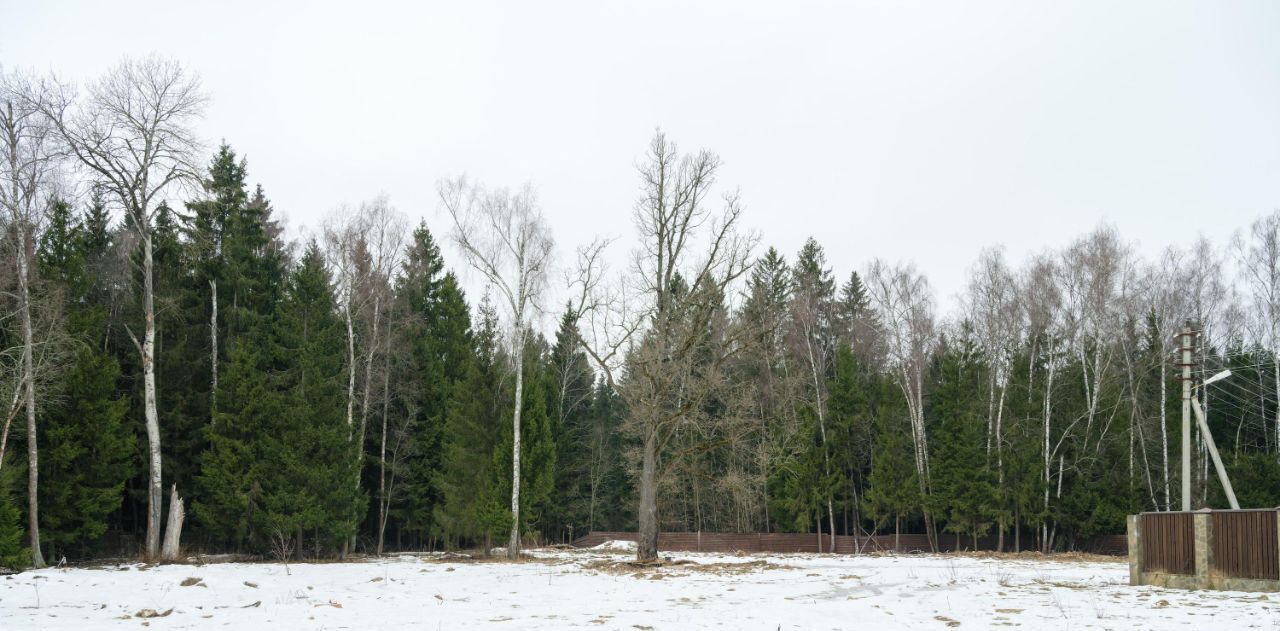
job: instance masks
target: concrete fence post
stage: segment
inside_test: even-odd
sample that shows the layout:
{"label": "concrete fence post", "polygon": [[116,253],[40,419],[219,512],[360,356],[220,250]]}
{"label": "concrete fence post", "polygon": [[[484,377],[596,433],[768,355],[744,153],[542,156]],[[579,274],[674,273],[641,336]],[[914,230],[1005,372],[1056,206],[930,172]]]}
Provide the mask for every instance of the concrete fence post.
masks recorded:
{"label": "concrete fence post", "polygon": [[1128,515],[1127,520],[1128,552],[1130,585],[1135,586],[1141,584],[1142,561],[1141,528],[1140,515]]}
{"label": "concrete fence post", "polygon": [[1202,588],[1208,588],[1210,572],[1213,561],[1213,536],[1210,510],[1204,509],[1193,514],[1195,555],[1195,574],[1197,584]]}

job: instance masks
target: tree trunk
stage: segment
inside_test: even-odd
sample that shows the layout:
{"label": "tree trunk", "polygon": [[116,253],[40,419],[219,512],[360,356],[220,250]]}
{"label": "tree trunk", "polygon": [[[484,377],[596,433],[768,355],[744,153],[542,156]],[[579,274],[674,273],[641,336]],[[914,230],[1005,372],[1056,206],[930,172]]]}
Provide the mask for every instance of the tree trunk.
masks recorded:
{"label": "tree trunk", "polygon": [[[154,289],[153,278],[153,245],[148,226],[141,226],[146,232],[143,236],[144,255],[143,259],[144,287],[143,301],[145,326],[141,357],[144,379],[144,412],[149,451],[148,519],[145,548],[145,557],[156,558],[160,552],[160,536],[163,499],[162,492],[162,468],[160,434],[156,404],[156,385],[154,359],[155,337]],[[146,217],[138,217],[138,221],[146,221]]]}
{"label": "tree trunk", "polygon": [[[1280,360],[1273,360],[1274,381],[1276,386],[1276,392],[1278,397],[1280,397]],[[1280,449],[1280,406],[1277,406],[1276,415],[1276,444],[1278,449]],[[1273,357],[1280,357],[1280,354],[1276,354],[1276,350],[1273,350]]]}
{"label": "tree trunk", "polygon": [[1163,482],[1165,501],[1165,510],[1169,510],[1172,505],[1169,468],[1169,446],[1167,428],[1167,363],[1163,355],[1160,360],[1160,430],[1162,446],[1162,458]]}
{"label": "tree trunk", "polygon": [[522,411],[524,336],[522,319],[518,316],[515,323],[516,337],[513,352],[513,357],[515,364],[515,400],[513,416],[512,489],[511,503],[512,523],[507,553],[509,559],[518,559],[520,552],[520,486],[521,454],[521,415]]}
{"label": "tree trunk", "polygon": [[385,541],[385,531],[389,513],[390,500],[387,493],[386,472],[386,454],[389,399],[390,362],[391,352],[391,334],[392,328],[389,321],[387,328],[387,351],[384,358],[384,378],[382,420],[380,455],[379,488],[379,500],[381,507],[379,518],[377,552],[378,557],[382,555]]}
{"label": "tree trunk", "polygon": [[1019,507],[1015,504],[1013,520],[1014,536],[1014,552],[1017,553],[1021,552],[1020,538],[1021,528],[1020,530]]}
{"label": "tree trunk", "polygon": [[639,561],[655,561],[658,557],[658,530],[656,496],[657,437],[650,432],[645,438],[640,479],[640,499],[638,519],[639,525],[639,532],[637,544],[637,557]]}
{"label": "tree trunk", "polygon": [[39,477],[34,375],[33,348],[34,344],[32,326],[29,284],[29,265],[26,227],[19,218],[17,225],[19,249],[17,253],[20,312],[23,341],[22,359],[23,365],[27,434],[28,476],[28,530],[32,564],[36,569],[45,565],[41,550],[38,511],[38,481]]}
{"label": "tree trunk", "polygon": [[1043,502],[1045,514],[1041,525],[1042,533],[1042,552],[1047,553],[1048,533],[1048,521],[1051,479],[1051,466],[1052,454],[1050,448],[1051,422],[1051,413],[1052,407],[1051,403],[1054,374],[1056,365],[1051,357],[1049,363],[1043,407],[1043,457],[1044,461],[1043,476],[1044,483]]}
{"label": "tree trunk", "polygon": [[354,433],[354,399],[356,364],[354,342],[354,330],[351,312],[351,289],[346,289],[343,309],[344,319],[347,331],[348,377],[348,384],[346,418],[349,431],[349,439]]}
{"label": "tree trunk", "polygon": [[183,524],[185,518],[184,503],[182,499],[178,494],[174,483],[171,488],[169,512],[161,558],[165,561],[177,561],[180,551],[180,540]]}
{"label": "tree trunk", "polygon": [[8,438],[12,422],[18,413],[22,408],[22,403],[23,383],[20,381],[15,389],[13,399],[7,411],[2,431],[0,429],[0,470],[3,469]]}
{"label": "tree trunk", "polygon": [[[812,348],[812,345],[809,333],[806,329],[806,347],[814,386],[815,402],[815,410],[817,414],[824,454],[824,475],[830,477],[831,473],[830,454],[825,427],[825,410],[818,363]],[[835,528],[833,504],[833,500],[829,492],[827,499],[827,505],[829,520],[831,543],[830,549],[834,552],[835,536]],[[821,552],[821,544],[818,551]],[[818,528],[820,534],[820,524]]]}
{"label": "tree trunk", "polygon": [[[355,446],[355,467],[354,486],[358,493],[360,488],[367,427],[368,415],[370,404],[372,364],[377,345],[378,335],[378,325],[380,314],[380,298],[375,297],[373,319],[368,352],[365,356],[365,369],[359,431]],[[353,533],[351,537],[351,548],[354,552],[357,535]],[[352,382],[354,384],[354,367],[353,365]]]}
{"label": "tree trunk", "polygon": [[211,425],[216,425],[216,399],[218,387],[218,338],[217,329],[218,307],[217,284],[216,279],[211,279],[209,283],[211,288],[211,306],[210,329],[211,351],[210,357],[211,373],[211,388],[209,400],[209,408]]}

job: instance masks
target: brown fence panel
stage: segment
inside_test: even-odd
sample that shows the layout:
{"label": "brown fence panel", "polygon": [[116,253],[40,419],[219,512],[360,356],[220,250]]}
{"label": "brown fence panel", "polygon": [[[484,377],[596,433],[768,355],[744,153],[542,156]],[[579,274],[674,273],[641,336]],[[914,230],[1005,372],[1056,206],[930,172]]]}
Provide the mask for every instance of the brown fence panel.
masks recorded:
{"label": "brown fence panel", "polygon": [[[687,552],[695,551],[725,553],[742,552],[786,553],[814,553],[819,551],[817,537],[815,533],[759,533],[663,532],[659,534],[658,547],[660,551]],[[869,536],[837,535],[834,552],[844,554],[882,552],[895,551],[895,537],[891,534]],[[637,533],[594,531],[572,542],[576,548],[589,548],[610,540],[637,541]],[[926,534],[900,534],[896,551],[903,553],[930,552],[932,548]],[[1125,554],[1127,550],[1127,539],[1123,535],[1115,537],[1101,537],[1088,544],[1089,548],[1107,554]],[[972,538],[961,537],[958,543],[953,535],[939,536],[938,547],[941,552],[975,550]],[[978,539],[977,550],[989,551],[997,549],[998,539],[993,536],[985,536]],[[831,552],[831,535],[822,534],[821,552]],[[1106,542],[1102,546],[1095,542]]]}
{"label": "brown fence panel", "polygon": [[1141,518],[1141,525],[1144,571],[1149,571],[1189,575],[1195,574],[1195,555],[1193,514],[1188,512],[1167,512],[1165,513],[1142,513]]}
{"label": "brown fence panel", "polygon": [[1101,535],[1087,541],[1081,547],[1082,551],[1097,554],[1115,556],[1125,556],[1128,552],[1128,540],[1127,535]]}
{"label": "brown fence panel", "polygon": [[1215,511],[1211,513],[1213,540],[1213,568],[1225,576],[1242,578],[1280,580],[1280,545],[1277,541],[1277,514],[1275,510],[1241,510],[1237,511]]}

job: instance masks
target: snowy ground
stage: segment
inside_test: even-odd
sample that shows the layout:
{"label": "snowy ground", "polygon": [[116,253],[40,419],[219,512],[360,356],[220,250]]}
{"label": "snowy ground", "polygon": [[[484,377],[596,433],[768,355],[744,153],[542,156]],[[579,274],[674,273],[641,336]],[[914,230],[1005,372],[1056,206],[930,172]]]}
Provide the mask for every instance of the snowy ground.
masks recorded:
{"label": "snowy ground", "polygon": [[1193,592],[1128,586],[1125,563],[938,556],[865,556],[672,554],[675,559],[691,562],[654,569],[629,566],[630,554],[612,550],[532,552],[534,559],[519,563],[411,556],[364,562],[290,565],[289,572],[279,564],[221,564],[49,569],[0,578],[0,630],[105,628],[200,629],[230,628],[317,629],[639,629],[922,629],[1019,627],[1023,629],[1280,629],[1280,596],[1227,592]]}

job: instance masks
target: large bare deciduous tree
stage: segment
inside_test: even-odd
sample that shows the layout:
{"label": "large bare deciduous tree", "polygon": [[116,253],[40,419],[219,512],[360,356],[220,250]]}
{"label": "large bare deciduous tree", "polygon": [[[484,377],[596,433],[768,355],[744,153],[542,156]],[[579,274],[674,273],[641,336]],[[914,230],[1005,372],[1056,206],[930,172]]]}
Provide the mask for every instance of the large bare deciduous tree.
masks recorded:
{"label": "large bare deciduous tree", "polygon": [[641,243],[629,276],[612,293],[604,286],[599,243],[580,253],[578,312],[588,319],[583,345],[626,404],[629,425],[640,441],[638,560],[656,561],[659,529],[657,496],[662,450],[681,426],[698,422],[703,406],[723,379],[720,367],[740,346],[725,338],[705,344],[709,334],[723,336],[723,331],[715,331],[726,291],[750,269],[750,257],[756,238],[740,230],[742,208],[735,193],[724,196],[723,210],[715,211],[707,204],[721,161],[708,150],[682,156],[662,132],[654,134],[645,162],[639,166],[642,193],[635,206],[635,221]]}
{"label": "large bare deciduous tree", "polygon": [[[200,145],[193,125],[202,115],[207,99],[201,91],[199,79],[176,61],[156,56],[137,59],[126,58],[88,87],[83,99],[76,99],[74,92],[63,85],[44,111],[67,143],[71,154],[82,164],[111,202],[122,208],[142,247],[143,307],[144,328],[141,340],[130,334],[141,358],[144,390],[144,410],[148,447],[148,510],[144,557],[153,558],[160,556],[163,493],[159,414],[156,408],[155,343],[156,337],[153,268],[153,232],[156,209],[175,188],[198,183]],[[176,556],[177,536],[169,536],[176,549],[166,550],[166,556]]]}
{"label": "large bare deciduous tree", "polygon": [[40,539],[38,493],[39,468],[38,461],[35,348],[32,308],[32,288],[36,233],[51,193],[52,180],[62,153],[60,139],[43,110],[48,104],[50,96],[47,87],[19,73],[0,73],[0,208],[10,251],[16,263],[16,280],[18,315],[21,338],[20,369],[12,405],[7,410],[4,430],[0,442],[0,467],[3,463],[4,444],[7,440],[9,426],[20,405],[25,410],[28,482],[28,531],[33,567],[44,566]]}
{"label": "large bare deciduous tree", "polygon": [[523,375],[526,334],[532,318],[541,308],[540,301],[546,287],[549,267],[552,262],[554,241],[538,206],[532,187],[527,185],[518,191],[488,188],[461,177],[441,182],[438,187],[439,196],[454,225],[452,236],[468,263],[493,286],[510,317],[511,329],[509,340],[515,378],[513,421],[512,495],[511,500],[512,526],[507,552],[509,558],[517,559],[520,551],[520,506],[521,416],[523,400]]}

